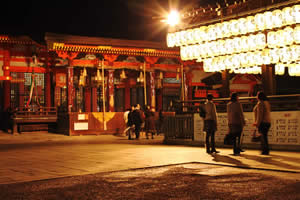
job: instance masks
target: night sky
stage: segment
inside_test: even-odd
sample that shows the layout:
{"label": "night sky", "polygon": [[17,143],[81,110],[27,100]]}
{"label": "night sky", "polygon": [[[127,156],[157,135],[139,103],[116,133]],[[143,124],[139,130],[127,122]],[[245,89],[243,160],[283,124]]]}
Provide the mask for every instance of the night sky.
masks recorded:
{"label": "night sky", "polygon": [[32,1],[21,1],[5,0],[1,2],[0,21],[0,34],[6,34],[14,36],[23,35],[29,36],[34,40],[40,43],[44,43],[44,37],[46,32],[75,35],[125,39],[144,40],[161,41],[165,40],[167,30],[167,26],[158,20],[151,17],[160,17],[165,14],[172,8],[183,10],[189,9],[196,5],[215,1],[201,0],[80,0],[82,1],[75,0],[71,1],[67,0],[53,1],[46,0]]}

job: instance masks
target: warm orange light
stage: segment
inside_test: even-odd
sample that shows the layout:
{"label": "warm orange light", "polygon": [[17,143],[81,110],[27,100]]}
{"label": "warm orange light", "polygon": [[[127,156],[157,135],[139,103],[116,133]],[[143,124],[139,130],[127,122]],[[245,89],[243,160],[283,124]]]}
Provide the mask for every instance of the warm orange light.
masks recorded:
{"label": "warm orange light", "polygon": [[175,25],[179,24],[180,20],[179,12],[174,10],[170,12],[167,18],[167,24],[172,25],[170,26],[175,26]]}

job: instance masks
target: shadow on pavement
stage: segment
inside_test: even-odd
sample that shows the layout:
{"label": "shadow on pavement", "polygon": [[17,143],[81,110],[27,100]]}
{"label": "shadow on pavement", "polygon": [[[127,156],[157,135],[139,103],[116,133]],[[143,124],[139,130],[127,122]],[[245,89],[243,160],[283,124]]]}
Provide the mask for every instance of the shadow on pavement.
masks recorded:
{"label": "shadow on pavement", "polygon": [[300,170],[300,167],[298,166],[291,165],[287,163],[280,161],[279,160],[283,158],[288,161],[291,161],[295,163],[297,162],[297,159],[290,157],[289,157],[274,155],[266,157],[259,156],[253,155],[249,155],[243,154],[241,156],[247,159],[256,161],[257,162],[261,162],[261,163],[275,166],[281,168],[293,170]]}
{"label": "shadow on pavement", "polygon": [[218,162],[227,163],[231,165],[239,166],[244,167],[249,167],[249,166],[245,164],[240,161],[229,156],[226,156],[218,154],[211,154],[212,158],[213,156],[213,161]]}

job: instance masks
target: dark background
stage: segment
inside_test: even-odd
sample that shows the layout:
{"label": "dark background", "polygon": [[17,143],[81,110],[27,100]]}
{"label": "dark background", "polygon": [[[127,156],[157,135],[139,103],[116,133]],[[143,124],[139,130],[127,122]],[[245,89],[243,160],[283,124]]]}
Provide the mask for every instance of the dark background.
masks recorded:
{"label": "dark background", "polygon": [[75,0],[71,1],[67,0],[53,1],[48,0],[30,1],[23,0],[21,1],[13,1],[6,0],[1,1],[0,14],[0,34],[5,34],[14,36],[23,35],[29,36],[34,40],[40,43],[44,43],[44,36],[46,32],[75,35],[116,38],[125,39],[164,41],[166,36],[167,26],[158,19],[167,14],[171,8],[182,10],[188,10],[194,7],[198,7],[201,5],[215,4],[216,0],[80,0]]}

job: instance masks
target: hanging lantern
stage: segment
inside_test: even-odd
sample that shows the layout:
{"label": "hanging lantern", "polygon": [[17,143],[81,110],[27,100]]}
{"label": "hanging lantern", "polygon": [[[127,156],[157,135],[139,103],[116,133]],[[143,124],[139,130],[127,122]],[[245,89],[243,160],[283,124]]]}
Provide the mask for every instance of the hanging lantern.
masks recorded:
{"label": "hanging lantern", "polygon": [[267,29],[272,29],[274,27],[273,20],[272,21],[273,17],[272,12],[268,11],[264,13],[265,27]]}
{"label": "hanging lantern", "polygon": [[293,36],[294,32],[294,30],[290,27],[286,27],[283,31],[283,42],[285,46],[287,46],[293,44],[294,40]]}
{"label": "hanging lantern", "polygon": [[251,33],[256,31],[256,27],[255,20],[254,16],[248,16],[246,19],[246,28],[248,33]]}
{"label": "hanging lantern", "polygon": [[285,65],[281,64],[283,63],[279,63],[275,65],[275,74],[278,75],[283,75],[285,71]]}
{"label": "hanging lantern", "polygon": [[283,20],[282,11],[278,9],[273,11],[272,12],[272,17],[271,22],[272,20],[273,27],[278,28],[276,27],[281,27],[283,22]]}
{"label": "hanging lantern", "polygon": [[87,73],[86,68],[84,68],[82,76],[83,75],[85,78],[87,75]]}
{"label": "hanging lantern", "polygon": [[265,28],[265,23],[264,14],[260,13],[258,14],[256,14],[254,18],[255,18],[256,30],[264,30]]}
{"label": "hanging lantern", "polygon": [[159,78],[162,79],[163,79],[163,73],[164,72],[160,71]]}
{"label": "hanging lantern", "polygon": [[140,74],[138,78],[137,77],[137,82],[144,82],[144,76],[142,71],[140,71]]}
{"label": "hanging lantern", "polygon": [[102,81],[102,76],[100,72],[100,71],[99,67],[97,70],[97,74],[96,75],[95,80],[99,82]]}
{"label": "hanging lantern", "polygon": [[288,25],[293,24],[293,20],[294,22],[292,12],[293,12],[291,7],[287,7],[282,10],[283,16],[283,23],[284,25]]}
{"label": "hanging lantern", "polygon": [[126,79],[127,78],[125,72],[125,70],[123,68],[122,71],[120,75],[121,80],[122,79]]}
{"label": "hanging lantern", "polygon": [[297,25],[294,29],[293,35],[295,43],[298,44],[300,43],[300,25]]}

